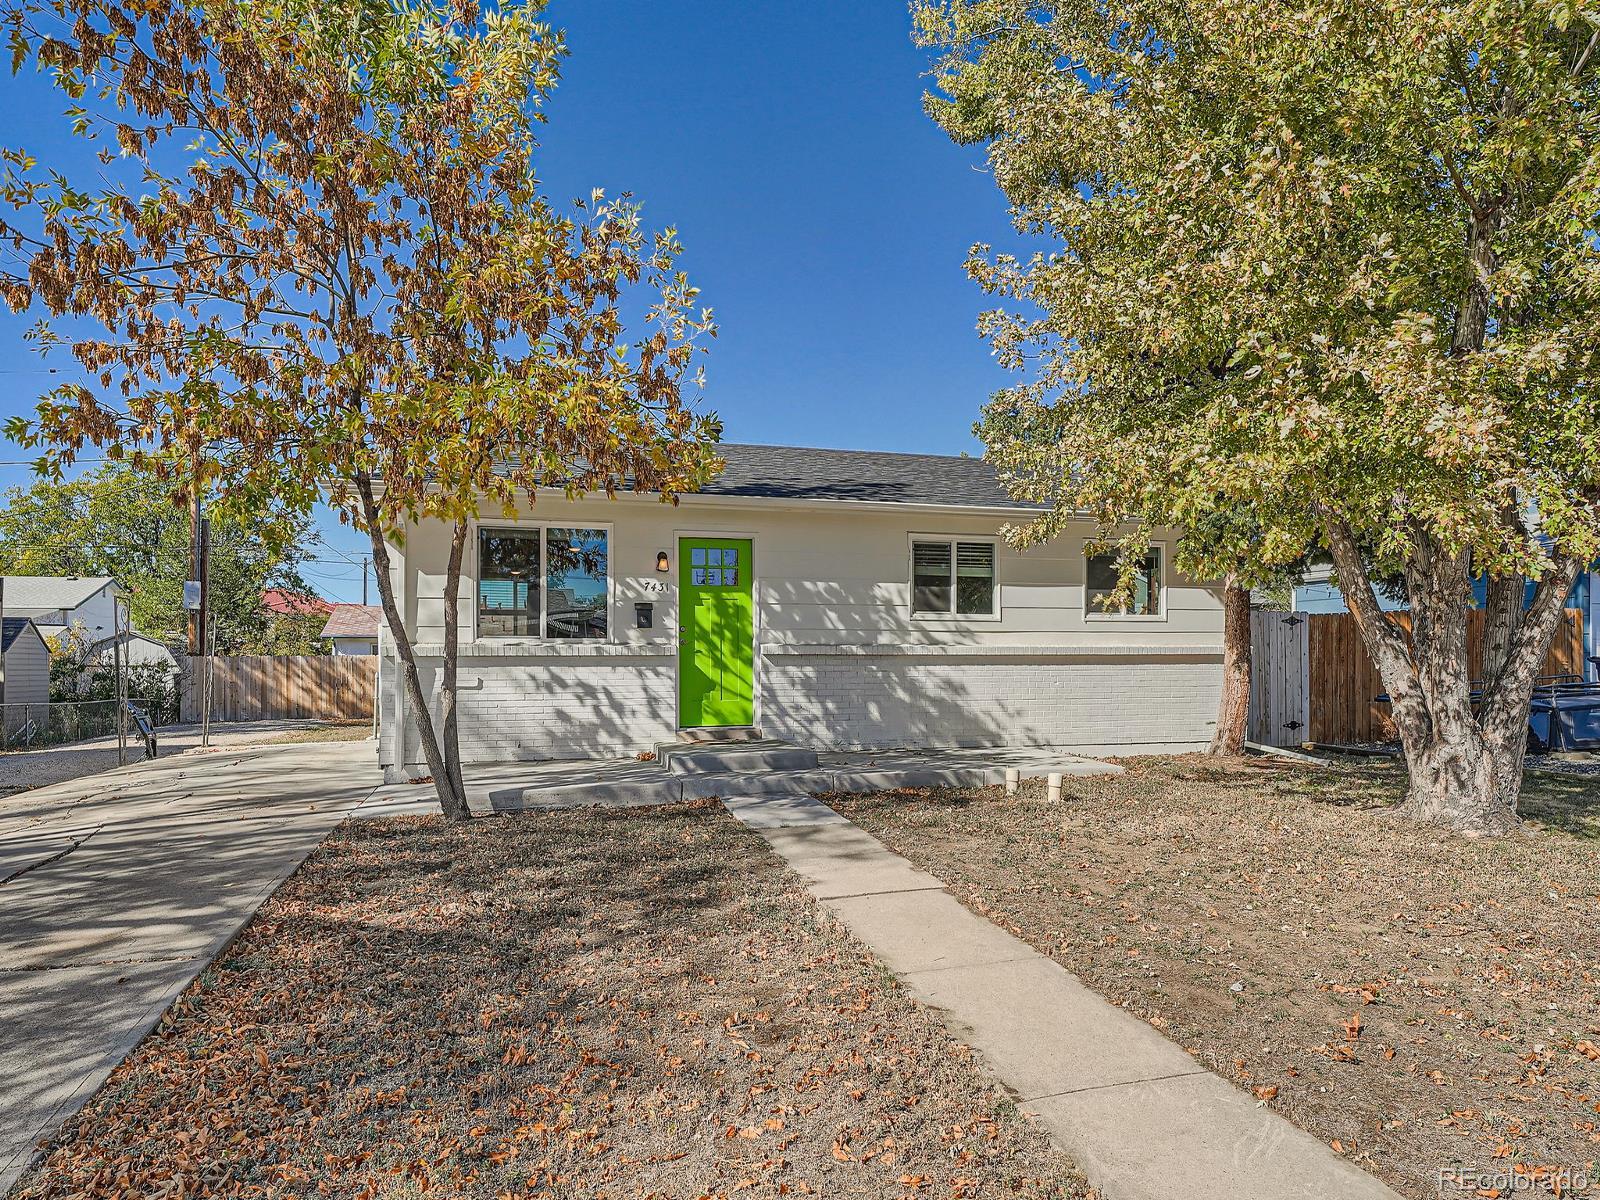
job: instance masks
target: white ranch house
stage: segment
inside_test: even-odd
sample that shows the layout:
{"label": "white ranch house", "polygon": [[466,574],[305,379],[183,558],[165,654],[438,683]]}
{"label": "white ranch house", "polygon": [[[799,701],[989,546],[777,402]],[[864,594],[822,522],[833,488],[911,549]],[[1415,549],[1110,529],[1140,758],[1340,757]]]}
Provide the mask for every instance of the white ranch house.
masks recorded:
{"label": "white ranch house", "polygon": [[[472,528],[463,581],[459,693],[463,762],[630,756],[694,727],[745,727],[813,749],[1046,745],[1084,754],[1168,752],[1202,747],[1210,738],[1221,688],[1222,612],[1218,587],[1177,576],[1158,536],[1129,611],[1106,612],[1099,602],[1115,585],[1112,560],[1086,558],[1087,521],[1047,545],[1019,553],[998,536],[1003,524],[1027,520],[1031,509],[1009,498],[989,464],[973,458],[724,444],[727,469],[716,482],[672,507],[649,495],[569,501],[556,489],[509,520],[486,516]],[[394,546],[394,585],[428,690],[435,687],[442,652],[443,589],[450,530],[441,522],[422,522]],[[387,639],[380,661],[380,759],[391,780],[427,773]]]}

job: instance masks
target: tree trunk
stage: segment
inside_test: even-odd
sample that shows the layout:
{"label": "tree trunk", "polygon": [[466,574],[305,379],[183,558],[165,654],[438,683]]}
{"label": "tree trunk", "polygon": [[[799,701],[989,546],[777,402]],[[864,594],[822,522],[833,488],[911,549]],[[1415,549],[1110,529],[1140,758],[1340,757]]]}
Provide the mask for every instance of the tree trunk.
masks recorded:
{"label": "tree trunk", "polygon": [[1501,674],[1509,661],[1516,632],[1523,614],[1525,583],[1521,574],[1505,575],[1491,574],[1486,581],[1485,620],[1482,678],[1486,685]]}
{"label": "tree trunk", "polygon": [[1474,710],[1466,640],[1466,615],[1471,603],[1468,558],[1449,552],[1424,531],[1414,528],[1406,578],[1412,618],[1411,640],[1381,611],[1349,526],[1332,516],[1323,524],[1340,582],[1366,646],[1388,690],[1410,777],[1408,796],[1399,813],[1411,819],[1475,835],[1503,834],[1515,830],[1533,682],[1553,640],[1565,599],[1581,563],[1562,558],[1541,580],[1531,607],[1515,610],[1515,627],[1498,674],[1487,679],[1482,700]]}
{"label": "tree trunk", "polygon": [[428,702],[422,690],[412,646],[394,595],[387,544],[382,534],[371,478],[361,475],[355,480],[362,507],[362,517],[371,541],[374,567],[380,599],[400,664],[408,701],[415,716],[422,748],[444,815],[454,820],[465,820],[471,817],[465,799],[452,780],[439,747]]}
{"label": "tree trunk", "polygon": [[[1388,689],[1410,776],[1409,792],[1400,812],[1411,819],[1476,835],[1503,834],[1515,829],[1533,681],[1549,649],[1577,563],[1562,559],[1541,581],[1535,604],[1524,611],[1522,578],[1515,575],[1491,575],[1487,581],[1482,697],[1474,708],[1465,629],[1471,598],[1469,557],[1446,549],[1426,530],[1414,524],[1405,576],[1413,621],[1410,641],[1381,613],[1348,525],[1331,517],[1324,528],[1341,582],[1366,645]],[[1498,207],[1473,208],[1466,220],[1465,246],[1469,277],[1457,306],[1450,350],[1456,358],[1484,351],[1494,302],[1488,285],[1499,264],[1493,241],[1499,226]],[[1501,513],[1509,531],[1526,534],[1514,505]],[[1508,90],[1503,106],[1508,114],[1516,104]]]}
{"label": "tree trunk", "polygon": [[454,526],[445,584],[444,613],[444,651],[441,694],[441,725],[445,768],[455,794],[465,800],[466,793],[461,768],[458,731],[458,708],[459,598],[464,550],[468,533],[466,521],[458,521]]}
{"label": "tree trunk", "polygon": [[1224,591],[1224,643],[1223,684],[1214,736],[1209,748],[1209,754],[1235,756],[1243,753],[1246,739],[1251,678],[1251,618],[1249,590],[1239,585],[1235,576],[1229,576]]}

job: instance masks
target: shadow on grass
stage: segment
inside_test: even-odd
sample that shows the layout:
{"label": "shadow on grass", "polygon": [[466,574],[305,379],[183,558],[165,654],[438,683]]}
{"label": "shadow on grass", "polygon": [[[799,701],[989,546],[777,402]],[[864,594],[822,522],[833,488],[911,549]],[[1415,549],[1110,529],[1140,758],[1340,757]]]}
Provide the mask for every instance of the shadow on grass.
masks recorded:
{"label": "shadow on grass", "polygon": [[1561,774],[1556,772],[1538,771],[1525,776],[1519,812],[1526,820],[1586,841],[1600,841],[1600,778]]}

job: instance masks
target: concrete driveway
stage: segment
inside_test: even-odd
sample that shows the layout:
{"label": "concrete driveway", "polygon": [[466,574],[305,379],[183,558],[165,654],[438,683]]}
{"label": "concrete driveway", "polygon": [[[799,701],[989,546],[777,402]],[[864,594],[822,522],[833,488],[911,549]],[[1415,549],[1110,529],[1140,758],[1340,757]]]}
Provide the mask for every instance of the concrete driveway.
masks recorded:
{"label": "concrete driveway", "polygon": [[38,1143],[81,1106],[177,996],[248,921],[262,901],[380,781],[373,741],[217,749],[177,755],[0,799],[0,1185],[3,1194],[32,1160]]}
{"label": "concrete driveway", "polygon": [[[27,750],[11,750],[0,755],[0,800],[13,793],[64,782],[117,769],[118,739],[113,736]],[[328,721],[287,719],[212,724],[210,732],[211,747],[233,748],[244,744],[269,742],[288,732],[326,727]],[[199,747],[203,738],[200,724],[181,724],[160,727],[157,731],[159,756],[164,757]],[[136,736],[129,735],[129,763],[141,762],[144,754]]]}

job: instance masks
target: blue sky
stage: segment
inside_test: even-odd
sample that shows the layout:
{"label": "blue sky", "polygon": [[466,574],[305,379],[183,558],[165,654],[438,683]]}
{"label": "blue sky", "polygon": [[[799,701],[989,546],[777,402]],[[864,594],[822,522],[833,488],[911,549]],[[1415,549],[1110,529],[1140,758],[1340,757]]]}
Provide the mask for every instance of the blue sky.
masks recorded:
{"label": "blue sky", "polygon": [[[908,9],[898,0],[796,6],[765,0],[552,0],[548,18],[566,31],[571,51],[543,133],[542,175],[553,198],[630,191],[644,204],[647,223],[677,226],[686,251],[682,263],[714,311],[721,330],[706,361],[706,406],[723,416],[726,440],[944,453],[979,452],[970,430],[980,405],[1005,380],[973,326],[986,301],[961,267],[973,241],[1010,242],[1004,202],[976,151],[953,145],[921,111],[927,59],[910,41]],[[7,78],[8,143],[25,146],[44,161],[67,144],[59,96],[34,77]],[[28,410],[49,379],[21,336],[32,320],[0,312],[0,418]],[[331,599],[360,600],[364,538],[324,518],[325,549],[309,577]],[[28,483],[27,467],[3,465],[0,487]],[[3,443],[0,461],[27,457]]]}

